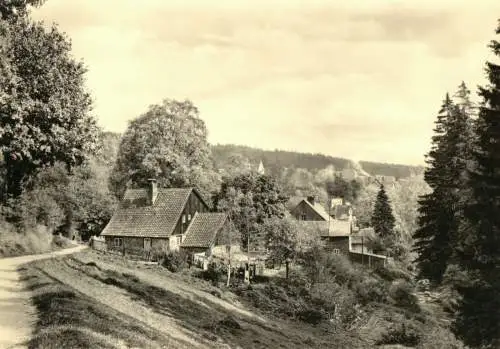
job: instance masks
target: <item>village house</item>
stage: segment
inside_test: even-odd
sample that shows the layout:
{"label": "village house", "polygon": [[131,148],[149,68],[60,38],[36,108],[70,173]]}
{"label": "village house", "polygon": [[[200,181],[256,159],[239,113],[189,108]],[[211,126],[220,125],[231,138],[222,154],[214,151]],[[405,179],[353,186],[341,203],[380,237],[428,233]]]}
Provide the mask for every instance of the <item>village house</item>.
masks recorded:
{"label": "village house", "polygon": [[225,221],[222,213],[210,213],[210,208],[201,195],[195,188],[158,188],[156,180],[149,180],[149,188],[137,189],[127,189],[121,202],[107,225],[99,236],[104,237],[107,251],[149,259],[153,251],[178,251],[185,241],[184,249],[200,251],[204,250],[209,252],[213,245],[217,243]]}
{"label": "village house", "polygon": [[344,203],[344,199],[338,198],[331,200],[330,214],[326,212],[323,206],[315,201],[314,197],[311,196],[306,199],[296,200],[295,207],[291,208],[290,212],[292,216],[299,220],[301,224],[314,224],[322,241],[324,241],[326,250],[336,254],[343,254],[349,257],[351,261],[371,266],[380,265],[385,265],[387,260],[386,256],[374,254],[368,246],[367,242],[372,230],[368,229],[359,229],[356,224],[356,220],[353,214],[352,205]]}

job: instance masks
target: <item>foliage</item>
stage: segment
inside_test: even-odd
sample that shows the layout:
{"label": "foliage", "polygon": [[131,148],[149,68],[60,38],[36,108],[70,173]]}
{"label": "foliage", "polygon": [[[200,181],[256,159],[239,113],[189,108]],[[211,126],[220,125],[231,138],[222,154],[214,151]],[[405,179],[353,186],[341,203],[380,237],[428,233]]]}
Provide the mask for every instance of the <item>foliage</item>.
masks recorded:
{"label": "foliage", "polygon": [[272,218],[266,219],[261,227],[266,237],[266,247],[269,251],[270,255],[269,257],[275,260],[282,261],[294,258],[297,246],[297,226],[292,218],[280,218],[274,217]]}
{"label": "foliage", "polygon": [[261,227],[267,219],[275,217],[284,219],[286,210],[285,204],[289,197],[284,196],[279,185],[275,179],[267,175],[258,175],[253,173],[249,173],[230,178],[225,178],[221,186],[221,191],[213,196],[213,205],[217,210],[229,212],[233,223],[236,229],[241,235],[241,245],[245,250],[249,241],[252,249],[264,248],[261,245],[265,240],[263,236]]}
{"label": "foliage", "polygon": [[187,264],[187,260],[188,256],[186,253],[181,250],[182,251],[168,251],[163,257],[162,262],[162,266],[174,273],[177,272],[182,271]]}
{"label": "foliage", "polygon": [[126,132],[121,139],[116,162],[110,181],[110,187],[113,193],[119,198],[123,195],[128,184],[134,187],[146,187],[148,178],[156,178],[160,187],[177,187],[196,186],[207,198],[218,186],[219,178],[213,168],[205,123],[199,116],[198,110],[190,100],[178,101],[166,98],[161,104],[152,105],[146,113],[131,121]]}
{"label": "foliage", "polygon": [[354,180],[348,181],[341,176],[336,175],[333,180],[326,181],[326,190],[330,198],[337,197],[343,198],[347,202],[354,202],[357,198],[359,192],[361,188],[361,184]]}
{"label": "foliage", "polygon": [[0,110],[0,150],[3,156],[6,173],[7,193],[14,196],[21,195],[23,181],[30,178],[41,167],[54,165],[58,161],[64,163],[69,169],[80,164],[86,159],[88,154],[96,152],[98,129],[94,117],[89,113],[91,108],[91,97],[84,87],[84,75],[86,71],[83,63],[75,61],[71,55],[71,45],[67,37],[54,26],[47,31],[42,23],[35,23],[26,18],[21,18],[8,24],[4,32],[6,38],[5,45],[0,53],[2,60],[0,67],[1,73],[7,77],[0,80],[1,101]]}
{"label": "foliage", "polygon": [[91,167],[82,166],[75,169],[73,175],[68,175],[63,164],[56,165],[39,171],[33,179],[26,183],[26,188],[22,195],[15,201],[14,210],[15,219],[23,230],[28,230],[39,224],[45,225],[52,231],[57,230],[68,236],[75,230],[79,231],[84,240],[93,235],[98,235],[110,219],[115,205],[114,198],[110,195],[105,186],[100,185],[99,180],[94,174]]}
{"label": "foliage", "polygon": [[[498,252],[500,248],[500,171],[500,122],[500,65],[492,62],[486,62],[486,71],[489,83],[486,87],[480,87],[479,94],[482,99],[476,124],[476,131],[477,137],[472,151],[474,167],[469,170],[467,186],[471,190],[464,210],[465,220],[462,224],[456,249],[459,266],[468,272],[470,279],[469,285],[457,288],[461,295],[461,299],[455,326],[456,334],[463,338],[465,343],[472,346],[489,345],[496,347],[500,346],[500,275],[498,271],[500,267],[500,256]],[[488,46],[496,56],[500,58],[500,41],[492,40]],[[500,20],[496,29],[496,35],[500,34]]]}
{"label": "foliage", "polygon": [[[459,109],[447,94],[436,122],[435,132],[432,148],[428,155],[428,167],[425,172],[425,179],[433,191],[421,197],[419,211],[419,228],[414,235],[416,240],[415,251],[419,254],[417,260],[421,276],[435,282],[440,282],[448,264],[453,257],[453,244],[457,238],[461,213],[461,203],[460,199],[463,194],[465,185],[464,178],[467,167],[469,149],[467,144],[471,141],[467,135],[470,130],[470,115],[465,114],[465,108]],[[462,98],[467,98],[466,87],[463,83],[461,91]]]}
{"label": "foliage", "polygon": [[383,184],[381,184],[374,206],[371,222],[375,232],[381,240],[382,242],[381,246],[383,251],[390,251],[394,245],[395,241],[395,236],[394,232],[395,220],[390,202]]}
{"label": "foliage", "polygon": [[42,5],[47,0],[7,0],[0,3],[0,15],[1,15],[0,19],[5,19],[9,20],[14,19],[20,16],[24,16],[28,13],[29,6],[33,6],[37,7]]}

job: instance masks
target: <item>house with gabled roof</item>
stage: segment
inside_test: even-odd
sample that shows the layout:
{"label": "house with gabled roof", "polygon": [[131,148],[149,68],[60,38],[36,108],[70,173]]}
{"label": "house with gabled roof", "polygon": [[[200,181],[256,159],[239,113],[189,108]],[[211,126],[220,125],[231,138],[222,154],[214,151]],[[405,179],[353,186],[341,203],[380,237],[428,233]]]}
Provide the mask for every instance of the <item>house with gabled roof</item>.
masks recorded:
{"label": "house with gabled roof", "polygon": [[[196,188],[158,188],[156,180],[150,180],[148,188],[132,189],[127,189],[115,212],[109,222],[100,235],[105,239],[107,250],[126,255],[131,255],[148,258],[152,251],[174,251],[179,249],[183,241],[189,237],[188,241],[192,241],[199,237],[188,236],[195,234],[202,234],[203,238],[208,235],[212,234],[219,229],[217,225],[210,225],[215,221],[220,222],[220,214],[210,213],[210,207]],[[198,217],[195,229],[190,229],[196,215]],[[205,232],[198,228],[200,224],[204,227]]]}
{"label": "house with gabled roof", "polygon": [[194,253],[200,253],[204,252],[207,256],[210,256],[214,247],[225,244],[228,240],[228,232],[227,215],[224,213],[206,213],[196,212],[190,224],[187,229],[185,238],[180,246],[180,249]]}
{"label": "house with gabled roof", "polygon": [[298,200],[294,199],[293,203],[295,206],[290,209],[291,214],[299,221],[299,226],[304,224],[304,228],[313,228],[319,237],[324,242],[326,250],[336,254],[343,254],[349,257],[353,262],[365,264],[370,266],[379,265],[385,265],[387,260],[386,256],[374,254],[367,246],[368,236],[371,235],[369,229],[359,230],[356,226],[356,220],[353,214],[352,205],[344,203],[343,199],[338,198],[330,200],[330,214],[326,212],[325,208],[311,196],[306,199]]}

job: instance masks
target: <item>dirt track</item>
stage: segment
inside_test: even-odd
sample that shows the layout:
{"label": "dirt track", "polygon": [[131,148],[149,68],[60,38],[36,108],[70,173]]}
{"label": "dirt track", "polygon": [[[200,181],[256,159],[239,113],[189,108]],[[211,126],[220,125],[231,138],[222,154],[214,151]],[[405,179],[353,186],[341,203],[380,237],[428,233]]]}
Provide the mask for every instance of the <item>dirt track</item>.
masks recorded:
{"label": "dirt track", "polygon": [[49,258],[78,252],[86,248],[86,246],[77,246],[77,247],[49,253],[43,254],[0,259],[0,349],[8,349],[26,348],[26,342],[31,335],[32,327],[36,318],[36,313],[34,308],[30,302],[30,294],[24,291],[20,276],[17,270],[22,264],[37,260]]}

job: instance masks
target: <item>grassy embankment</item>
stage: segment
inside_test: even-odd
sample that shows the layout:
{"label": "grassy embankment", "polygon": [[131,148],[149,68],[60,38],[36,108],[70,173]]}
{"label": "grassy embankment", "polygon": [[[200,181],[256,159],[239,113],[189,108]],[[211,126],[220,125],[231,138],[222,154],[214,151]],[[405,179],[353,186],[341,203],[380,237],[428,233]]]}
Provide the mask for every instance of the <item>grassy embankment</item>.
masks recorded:
{"label": "grassy embankment", "polygon": [[25,233],[19,233],[9,224],[4,222],[0,222],[0,258],[26,255],[44,253],[62,249],[72,246],[71,242],[64,238],[52,234],[43,226],[39,226]]}

